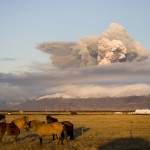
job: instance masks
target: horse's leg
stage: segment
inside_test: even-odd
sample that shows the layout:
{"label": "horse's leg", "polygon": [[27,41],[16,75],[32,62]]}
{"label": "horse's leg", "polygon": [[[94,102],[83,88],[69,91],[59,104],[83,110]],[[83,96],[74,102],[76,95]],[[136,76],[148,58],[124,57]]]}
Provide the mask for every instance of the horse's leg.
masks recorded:
{"label": "horse's leg", "polygon": [[58,138],[58,137],[56,133],[55,136],[57,140]]}
{"label": "horse's leg", "polygon": [[0,144],[3,145],[2,140],[6,131],[6,123],[0,127]]}
{"label": "horse's leg", "polygon": [[42,137],[39,137],[40,143],[40,147],[42,144]]}
{"label": "horse's leg", "polygon": [[20,134],[18,134],[14,136],[14,145],[16,148],[17,139],[19,135]]}
{"label": "horse's leg", "polygon": [[53,140],[55,140],[55,134],[53,134]]}
{"label": "horse's leg", "polygon": [[62,136],[60,137],[61,143],[63,146],[63,137]]}
{"label": "horse's leg", "polygon": [[73,128],[70,132],[70,140],[73,140],[74,138]]}
{"label": "horse's leg", "polygon": [[0,145],[2,145],[2,143],[3,135],[0,135]]}
{"label": "horse's leg", "polygon": [[63,144],[63,136],[62,138],[61,134],[57,134],[58,140],[58,145],[60,142],[61,141],[62,146]]}
{"label": "horse's leg", "polygon": [[57,140],[58,139],[57,134],[53,134],[53,140],[55,140],[55,136]]}

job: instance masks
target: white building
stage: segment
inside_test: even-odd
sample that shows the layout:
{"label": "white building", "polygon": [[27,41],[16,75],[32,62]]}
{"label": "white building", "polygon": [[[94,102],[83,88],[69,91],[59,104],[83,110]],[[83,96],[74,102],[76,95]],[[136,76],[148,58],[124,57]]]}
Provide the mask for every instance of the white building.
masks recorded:
{"label": "white building", "polygon": [[150,114],[150,109],[136,109],[135,112],[135,114]]}

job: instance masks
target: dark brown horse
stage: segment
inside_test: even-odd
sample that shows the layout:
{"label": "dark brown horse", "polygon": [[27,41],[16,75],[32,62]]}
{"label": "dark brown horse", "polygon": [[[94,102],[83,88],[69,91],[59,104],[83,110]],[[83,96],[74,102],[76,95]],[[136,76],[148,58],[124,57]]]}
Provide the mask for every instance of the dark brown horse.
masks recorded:
{"label": "dark brown horse", "polygon": [[0,114],[0,121],[2,121],[6,122],[5,117],[5,115],[4,114]]}
{"label": "dark brown horse", "polygon": [[66,132],[66,137],[65,137],[66,139],[69,135],[70,136],[70,140],[73,140],[74,138],[73,125],[71,122],[67,121],[62,121],[64,122],[60,122],[65,126]]}
{"label": "dark brown horse", "polygon": [[14,136],[14,145],[16,145],[16,143],[19,133],[20,135],[20,130],[14,123],[10,123],[2,122],[0,124],[0,142],[2,145],[2,141],[4,134],[11,136]]}
{"label": "dark brown horse", "polygon": [[46,116],[47,124],[55,122],[58,122],[58,119],[53,117],[49,115]]}

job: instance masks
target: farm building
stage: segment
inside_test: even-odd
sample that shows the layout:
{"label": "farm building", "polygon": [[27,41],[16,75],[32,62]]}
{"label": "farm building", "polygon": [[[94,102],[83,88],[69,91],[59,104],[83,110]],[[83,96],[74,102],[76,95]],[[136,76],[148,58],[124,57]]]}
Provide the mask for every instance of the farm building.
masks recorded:
{"label": "farm building", "polygon": [[150,109],[136,109],[135,112],[135,114],[150,114]]}

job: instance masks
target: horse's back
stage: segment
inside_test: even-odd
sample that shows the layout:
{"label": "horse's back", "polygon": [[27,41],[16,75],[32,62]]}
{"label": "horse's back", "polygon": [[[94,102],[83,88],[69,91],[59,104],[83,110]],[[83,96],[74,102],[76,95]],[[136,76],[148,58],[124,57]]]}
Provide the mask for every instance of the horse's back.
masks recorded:
{"label": "horse's back", "polygon": [[61,123],[55,122],[56,123],[46,124],[44,123],[39,125],[37,129],[36,128],[36,132],[40,135],[45,135],[60,134],[63,130],[63,125]]}
{"label": "horse's back", "polygon": [[63,123],[61,124],[68,126],[73,127],[73,124],[69,121],[64,121],[60,123]]}
{"label": "horse's back", "polygon": [[29,128],[33,128],[31,129],[36,130],[38,127],[39,126],[44,123],[44,122],[37,120],[31,120],[33,121],[29,121]]}
{"label": "horse's back", "polygon": [[47,115],[46,118],[48,125],[49,123],[58,122],[58,119],[53,117],[49,115]]}
{"label": "horse's back", "polygon": [[43,135],[41,136],[46,135],[50,135],[54,134],[55,129],[53,128],[54,127],[49,124],[42,123],[38,125],[36,129],[36,133],[39,135]]}
{"label": "horse's back", "polygon": [[62,132],[64,129],[64,125],[63,124],[58,122],[54,122],[54,123],[49,124],[54,127],[52,128],[55,128],[56,131],[60,133],[62,133]]}

